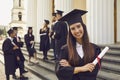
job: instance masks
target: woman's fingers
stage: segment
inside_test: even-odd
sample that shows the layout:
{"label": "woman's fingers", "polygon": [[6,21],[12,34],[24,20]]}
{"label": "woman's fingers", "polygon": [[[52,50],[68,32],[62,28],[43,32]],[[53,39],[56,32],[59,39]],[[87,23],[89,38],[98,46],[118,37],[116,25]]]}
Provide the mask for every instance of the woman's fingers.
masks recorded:
{"label": "woman's fingers", "polygon": [[89,63],[88,65],[88,69],[91,73],[93,71],[95,67],[94,64]]}
{"label": "woman's fingers", "polygon": [[59,63],[60,63],[61,66],[70,66],[67,60],[62,59]]}

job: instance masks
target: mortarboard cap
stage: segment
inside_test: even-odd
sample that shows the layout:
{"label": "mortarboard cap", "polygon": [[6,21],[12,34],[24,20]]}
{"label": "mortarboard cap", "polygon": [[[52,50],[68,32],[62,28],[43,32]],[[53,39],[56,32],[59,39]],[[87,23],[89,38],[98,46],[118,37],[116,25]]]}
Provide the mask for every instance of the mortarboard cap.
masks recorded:
{"label": "mortarboard cap", "polygon": [[17,27],[13,27],[13,30],[17,30]]}
{"label": "mortarboard cap", "polygon": [[56,16],[56,13],[52,13],[52,16]]}
{"label": "mortarboard cap", "polygon": [[55,10],[57,11],[56,14],[58,14],[62,15],[63,11],[59,10]]}
{"label": "mortarboard cap", "polygon": [[86,13],[88,12],[84,10],[75,9],[73,10],[58,20],[61,21],[67,21],[67,22],[69,26],[75,23],[79,22],[83,22],[82,19],[82,17],[80,17]]}
{"label": "mortarboard cap", "polygon": [[44,20],[46,24],[49,24],[49,20]]}
{"label": "mortarboard cap", "polygon": [[12,34],[14,30],[12,29],[9,29],[7,32],[10,36],[11,32]]}
{"label": "mortarboard cap", "polygon": [[32,29],[32,27],[28,27],[28,29]]}

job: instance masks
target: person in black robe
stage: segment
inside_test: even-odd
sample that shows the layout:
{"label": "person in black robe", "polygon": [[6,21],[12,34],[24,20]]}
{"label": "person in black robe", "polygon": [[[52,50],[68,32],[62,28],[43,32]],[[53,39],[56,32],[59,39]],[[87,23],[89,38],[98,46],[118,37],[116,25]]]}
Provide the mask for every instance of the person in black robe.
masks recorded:
{"label": "person in black robe", "polygon": [[55,45],[55,40],[52,36],[54,32],[53,29],[53,27],[56,22],[56,13],[52,13],[53,19],[52,17],[52,22],[50,31],[49,35],[51,40],[50,44],[50,48],[53,49],[54,58],[50,60],[56,60]]}
{"label": "person in black robe", "polygon": [[62,16],[63,11],[57,10],[56,15],[57,22],[54,24],[53,29],[54,32],[52,38],[56,39],[55,40],[55,51],[57,59],[58,59],[60,52],[60,48],[64,45],[66,44],[67,39],[67,35],[68,31],[67,28],[67,24],[63,21],[58,21]]}
{"label": "person in black robe", "polygon": [[39,32],[40,36],[40,49],[38,50],[43,51],[43,60],[48,60],[47,53],[50,48],[50,44],[49,33],[49,29],[48,24],[49,26],[49,20],[44,20],[45,24],[44,22],[44,25],[42,29],[40,29],[40,34]]}
{"label": "person in black robe", "polygon": [[[60,54],[59,61],[56,65],[56,74],[58,78],[58,80],[96,80],[97,74],[99,70],[100,66],[98,65],[100,64],[95,65],[92,63],[94,59],[98,56],[101,51],[100,46],[99,48],[96,44],[90,43],[88,36],[88,35],[87,31],[86,26],[83,22],[81,16],[87,12],[87,11],[76,9],[73,10],[60,19],[60,21],[67,21],[68,25],[69,25],[69,29],[67,41],[67,44],[62,47],[61,50]],[[99,63],[102,61],[100,59]]]}
{"label": "person in black robe", "polygon": [[34,60],[35,59],[34,63],[38,63],[36,49],[34,47],[35,43],[34,39],[34,35],[32,33],[32,27],[28,27],[28,32],[29,33],[25,34],[24,38],[27,50],[29,54],[29,56],[28,65],[32,65],[31,60],[32,56]]}
{"label": "person in black robe", "polygon": [[[17,27],[13,27],[13,29],[16,34],[16,35],[13,39],[14,44],[15,42],[15,46],[16,44],[19,48],[15,50],[15,53],[17,57],[17,61],[16,59],[18,67],[20,71],[20,79],[28,79],[28,77],[23,76],[23,73],[29,72],[24,69],[25,68],[24,63],[25,59],[21,50],[21,47],[23,47],[23,42],[22,42],[20,37],[18,36],[17,35]],[[15,78],[17,76],[14,74],[13,78]]]}
{"label": "person in black robe", "polygon": [[14,45],[13,40],[14,36],[15,38],[15,33],[13,29],[9,29],[7,33],[8,33],[9,37],[4,40],[6,41],[4,41],[2,46],[2,50],[4,54],[5,70],[6,78],[6,80],[10,80],[9,75],[13,75],[15,72],[16,66],[17,68],[16,63],[16,57],[17,59],[15,52],[16,49],[18,49],[18,46]]}

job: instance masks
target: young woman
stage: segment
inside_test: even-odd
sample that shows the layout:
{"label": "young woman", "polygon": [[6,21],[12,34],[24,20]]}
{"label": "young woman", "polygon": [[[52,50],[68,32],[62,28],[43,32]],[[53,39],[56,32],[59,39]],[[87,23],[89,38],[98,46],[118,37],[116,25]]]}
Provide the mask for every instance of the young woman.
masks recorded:
{"label": "young woman", "polygon": [[56,73],[59,80],[96,80],[97,74],[99,69],[99,65],[98,64],[96,65],[92,64],[92,62],[97,56],[101,51],[99,47],[98,46],[94,44],[89,42],[88,34],[87,31],[86,26],[83,22],[81,16],[87,12],[85,11],[76,9],[72,11],[60,19],[60,21],[67,21],[67,22],[69,26],[69,31],[67,41],[67,45],[63,46],[61,49],[61,53],[59,57],[59,64],[57,64],[56,69]]}
{"label": "young woman", "polygon": [[48,28],[49,21],[48,20],[44,20],[45,23],[42,29],[40,29],[40,51],[43,51],[43,60],[48,60],[47,55],[48,50],[50,49],[50,45],[49,34],[49,26]]}
{"label": "young woman", "polygon": [[32,56],[35,60],[34,63],[38,63],[36,49],[34,47],[35,43],[34,39],[34,35],[31,33],[33,32],[32,27],[29,27],[28,30],[28,32],[24,37],[25,42],[27,50],[29,54],[29,56],[28,65],[32,65],[31,60]]}

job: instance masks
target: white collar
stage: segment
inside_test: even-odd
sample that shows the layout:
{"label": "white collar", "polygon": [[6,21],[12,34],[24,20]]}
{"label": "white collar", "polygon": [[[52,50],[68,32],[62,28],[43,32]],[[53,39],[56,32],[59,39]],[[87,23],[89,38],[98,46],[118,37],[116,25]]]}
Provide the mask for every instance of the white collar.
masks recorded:
{"label": "white collar", "polygon": [[82,45],[77,42],[76,43],[76,49],[78,47],[82,47]]}
{"label": "white collar", "polygon": [[82,45],[77,42],[76,43],[76,49],[78,54],[82,59],[84,56]]}
{"label": "white collar", "polygon": [[13,40],[13,38],[12,37],[8,37],[8,40],[9,38],[12,42]]}

